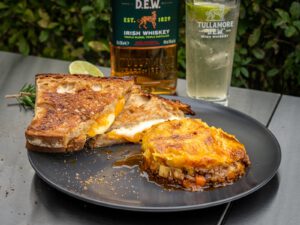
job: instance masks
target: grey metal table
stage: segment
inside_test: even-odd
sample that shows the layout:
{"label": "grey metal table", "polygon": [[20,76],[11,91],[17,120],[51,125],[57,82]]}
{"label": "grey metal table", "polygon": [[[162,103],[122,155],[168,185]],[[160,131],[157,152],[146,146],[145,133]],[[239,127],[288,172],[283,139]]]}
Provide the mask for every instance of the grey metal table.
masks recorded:
{"label": "grey metal table", "polygon": [[[230,88],[229,106],[245,113],[255,118],[268,127],[278,139],[282,149],[283,158],[278,174],[265,186],[257,192],[237,201],[211,208],[177,213],[140,213],[123,211],[96,206],[71,198],[53,189],[36,176],[28,161],[26,151],[17,148],[25,143],[24,134],[14,131],[21,127],[25,129],[34,114],[30,111],[20,111],[19,107],[9,105],[4,98],[5,94],[16,92],[24,83],[34,83],[34,74],[46,72],[67,72],[69,62],[22,55],[4,52],[0,52],[0,183],[0,224],[6,225],[65,224],[85,225],[94,224],[115,225],[138,224],[210,224],[214,225],[223,224],[300,224],[300,195],[298,190],[300,178],[298,171],[300,167],[300,115],[300,98],[246,89]],[[185,96],[185,80],[178,80],[177,95]],[[109,69],[102,68],[105,73],[109,74]]]}

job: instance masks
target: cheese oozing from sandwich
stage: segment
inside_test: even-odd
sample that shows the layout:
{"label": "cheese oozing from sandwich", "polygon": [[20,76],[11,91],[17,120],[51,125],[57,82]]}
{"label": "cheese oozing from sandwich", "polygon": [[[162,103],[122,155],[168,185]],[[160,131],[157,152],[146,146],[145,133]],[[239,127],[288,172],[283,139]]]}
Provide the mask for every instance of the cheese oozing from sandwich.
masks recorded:
{"label": "cheese oozing from sandwich", "polygon": [[174,116],[169,118],[163,119],[157,119],[141,122],[134,126],[126,128],[124,127],[116,129],[113,130],[108,133],[108,138],[116,140],[120,139],[124,139],[130,142],[136,143],[140,141],[142,138],[144,131],[145,131],[154,125],[160,123],[170,120],[172,120],[181,119],[178,117],[174,117]]}
{"label": "cheese oozing from sandwich", "polygon": [[98,118],[97,118],[95,122],[91,127],[87,133],[89,137],[93,137],[104,133],[109,129],[115,120],[116,116],[120,114],[124,107],[125,103],[125,99],[123,98],[121,98],[116,104],[115,108],[111,112],[103,114]]}

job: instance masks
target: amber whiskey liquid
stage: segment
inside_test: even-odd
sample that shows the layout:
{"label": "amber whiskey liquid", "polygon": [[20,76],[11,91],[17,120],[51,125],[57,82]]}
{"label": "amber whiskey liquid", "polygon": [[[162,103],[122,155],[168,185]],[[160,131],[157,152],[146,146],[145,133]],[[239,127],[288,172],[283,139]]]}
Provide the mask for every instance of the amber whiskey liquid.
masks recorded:
{"label": "amber whiskey liquid", "polygon": [[112,20],[113,36],[111,46],[111,76],[134,76],[137,84],[141,85],[146,92],[157,94],[174,94],[176,89],[177,71],[177,53],[178,11],[179,0],[155,0],[151,1],[139,0],[112,0]]}
{"label": "amber whiskey liquid", "polygon": [[167,46],[135,48],[136,47],[125,47],[111,46],[111,76],[135,76],[136,83],[142,86],[142,88],[148,92],[158,94],[174,94],[176,89],[177,71],[177,53],[176,44],[172,44],[174,45]]}

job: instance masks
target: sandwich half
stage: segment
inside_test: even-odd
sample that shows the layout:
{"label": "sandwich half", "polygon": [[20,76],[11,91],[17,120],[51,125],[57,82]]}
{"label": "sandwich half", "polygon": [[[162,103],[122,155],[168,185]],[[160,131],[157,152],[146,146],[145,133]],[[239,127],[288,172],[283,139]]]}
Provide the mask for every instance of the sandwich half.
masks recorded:
{"label": "sandwich half", "polygon": [[36,86],[37,90],[35,110],[35,115],[25,133],[27,144],[27,150],[47,152],[68,152],[77,151],[83,148],[88,139],[104,133],[108,130],[113,123],[117,115],[122,111],[129,93],[135,81],[129,78],[101,78],[83,75],[55,74],[40,74],[36,76]]}
{"label": "sandwich half", "polygon": [[94,148],[101,147],[130,142],[135,143],[139,143],[141,140],[145,131],[152,126],[165,121],[184,118],[186,114],[192,114],[194,113],[189,106],[179,101],[169,100],[156,95],[148,94],[143,92],[140,87],[135,85],[132,89],[129,97],[122,112],[121,112],[112,125],[105,133],[96,136],[89,141],[89,147]]}

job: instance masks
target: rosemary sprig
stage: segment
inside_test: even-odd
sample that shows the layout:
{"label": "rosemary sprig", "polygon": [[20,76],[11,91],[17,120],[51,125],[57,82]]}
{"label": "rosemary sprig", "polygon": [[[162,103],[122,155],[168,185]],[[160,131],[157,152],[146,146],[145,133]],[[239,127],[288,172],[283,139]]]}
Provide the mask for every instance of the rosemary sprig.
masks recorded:
{"label": "rosemary sprig", "polygon": [[21,105],[26,109],[34,109],[35,103],[36,94],[36,90],[35,85],[31,84],[24,84],[22,88],[20,90],[18,94],[6,95],[5,98],[16,98],[16,99],[20,105]]}

